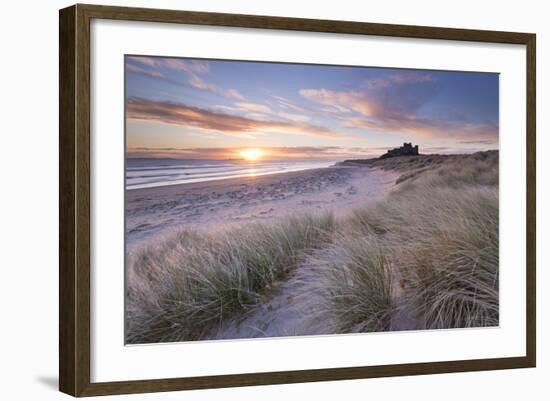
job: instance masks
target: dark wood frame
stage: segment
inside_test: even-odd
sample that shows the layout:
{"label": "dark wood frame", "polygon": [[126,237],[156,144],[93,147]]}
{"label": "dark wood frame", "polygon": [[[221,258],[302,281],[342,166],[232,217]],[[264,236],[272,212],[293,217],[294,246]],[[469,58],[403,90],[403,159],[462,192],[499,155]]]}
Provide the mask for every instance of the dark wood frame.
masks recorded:
{"label": "dark wood frame", "polygon": [[[59,241],[60,270],[59,317],[59,390],[74,396],[86,396],[273,384],[351,379],[532,367],[536,366],[535,244],[536,170],[535,137],[536,105],[536,34],[381,24],[354,22],[165,10],[86,5],[79,4],[60,10],[59,19],[60,96],[59,111],[60,136],[59,211],[60,236]],[[90,101],[90,22],[92,18],[221,26],[400,37],[517,44],[526,46],[527,86],[527,197],[526,322],[526,356],[518,357],[405,364],[228,375],[94,383],[90,382]]]}

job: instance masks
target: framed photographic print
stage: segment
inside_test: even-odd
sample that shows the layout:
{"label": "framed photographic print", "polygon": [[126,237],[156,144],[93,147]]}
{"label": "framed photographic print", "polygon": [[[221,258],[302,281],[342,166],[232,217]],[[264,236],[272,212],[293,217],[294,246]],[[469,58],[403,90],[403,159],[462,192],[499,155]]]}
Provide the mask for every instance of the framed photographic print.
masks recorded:
{"label": "framed photographic print", "polygon": [[85,396],[531,367],[535,367],[535,34],[85,5],[76,5],[60,11],[60,391],[76,396]]}

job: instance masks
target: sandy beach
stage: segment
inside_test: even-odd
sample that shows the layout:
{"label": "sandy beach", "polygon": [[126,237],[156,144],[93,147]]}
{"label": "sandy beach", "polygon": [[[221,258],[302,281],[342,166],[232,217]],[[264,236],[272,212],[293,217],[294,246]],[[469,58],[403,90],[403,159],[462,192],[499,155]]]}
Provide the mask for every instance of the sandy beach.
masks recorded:
{"label": "sandy beach", "polygon": [[336,216],[346,213],[353,209],[380,200],[391,191],[399,174],[395,172],[367,167],[353,166],[336,166],[332,167],[252,177],[246,177],[160,187],[126,190],[126,241],[130,250],[137,245],[150,243],[175,231],[183,229],[205,230],[209,231],[222,229],[228,226],[257,221],[266,221],[294,213],[322,211],[333,211]]}

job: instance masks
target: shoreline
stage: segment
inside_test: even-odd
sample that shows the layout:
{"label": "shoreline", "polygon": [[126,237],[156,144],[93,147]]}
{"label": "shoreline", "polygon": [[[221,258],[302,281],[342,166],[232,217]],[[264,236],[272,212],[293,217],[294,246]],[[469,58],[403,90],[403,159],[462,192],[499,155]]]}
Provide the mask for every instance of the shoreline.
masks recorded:
{"label": "shoreline", "polygon": [[334,163],[325,166],[309,167],[292,167],[279,171],[267,171],[251,173],[242,173],[233,175],[219,176],[214,176],[210,177],[204,176],[201,178],[188,178],[182,181],[186,182],[163,182],[135,184],[131,187],[126,186],[126,191],[131,191],[143,189],[151,189],[161,187],[165,187],[181,185],[197,184],[215,181],[246,178],[251,177],[257,177],[269,175],[287,174],[288,173],[315,170],[335,167],[339,166],[339,162],[332,162]]}
{"label": "shoreline", "polygon": [[332,166],[324,168],[312,169],[255,176],[232,178],[138,189],[126,190],[125,196],[126,222],[126,242],[130,250],[139,245],[151,244],[171,233],[184,229],[192,229],[204,231],[214,231],[233,225],[262,221],[267,221],[291,214],[332,211],[338,216],[355,208],[382,199],[394,187],[399,173],[363,166]]}

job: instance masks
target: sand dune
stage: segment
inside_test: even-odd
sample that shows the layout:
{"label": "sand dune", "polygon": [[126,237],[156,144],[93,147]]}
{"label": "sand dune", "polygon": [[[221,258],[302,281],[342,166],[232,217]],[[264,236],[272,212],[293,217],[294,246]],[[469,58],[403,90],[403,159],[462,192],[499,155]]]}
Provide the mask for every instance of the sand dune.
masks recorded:
{"label": "sand dune", "polygon": [[159,342],[266,337],[495,326],[499,324],[498,151],[457,156],[428,155],[376,161],[354,161],[354,165],[245,179],[210,182],[128,192],[128,237],[131,243],[127,268],[127,342],[133,344]]}

